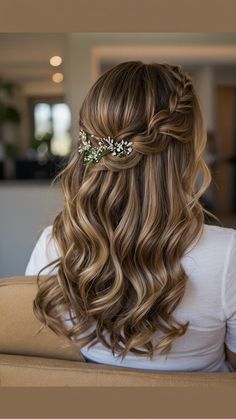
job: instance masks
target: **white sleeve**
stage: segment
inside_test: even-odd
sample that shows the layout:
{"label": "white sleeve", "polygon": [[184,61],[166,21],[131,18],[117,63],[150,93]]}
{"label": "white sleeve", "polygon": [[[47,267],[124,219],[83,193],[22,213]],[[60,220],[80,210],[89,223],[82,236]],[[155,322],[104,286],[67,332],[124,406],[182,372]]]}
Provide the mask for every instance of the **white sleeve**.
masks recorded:
{"label": "white sleeve", "polygon": [[229,350],[236,353],[236,230],[234,230],[232,236],[230,249],[228,255],[227,266],[227,270],[225,278],[224,287],[224,294],[223,292],[224,300],[224,305],[226,317],[226,328],[225,343]]}
{"label": "white sleeve", "polygon": [[[51,235],[52,233],[52,224],[51,226],[46,227],[40,235],[32,252],[28,263],[25,272],[25,276],[34,275],[38,275],[39,271],[50,262],[51,262],[58,258],[60,255],[59,251]],[[47,268],[43,270],[40,274],[41,275],[55,274],[58,268],[55,268],[53,264]]]}

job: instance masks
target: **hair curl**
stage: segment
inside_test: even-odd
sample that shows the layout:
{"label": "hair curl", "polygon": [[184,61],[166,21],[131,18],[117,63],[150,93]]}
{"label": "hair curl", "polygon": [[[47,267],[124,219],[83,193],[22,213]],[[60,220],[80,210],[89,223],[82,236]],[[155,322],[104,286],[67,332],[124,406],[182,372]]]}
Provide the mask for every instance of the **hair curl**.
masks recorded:
{"label": "hair curl", "polygon": [[[206,133],[199,100],[190,77],[180,66],[167,64],[145,64],[139,61],[132,61],[119,64],[102,74],[89,91],[80,110],[79,124],[87,133],[102,137],[110,136],[117,141],[127,139],[133,142],[133,153],[121,159],[109,154],[103,157],[101,161],[88,169],[83,163],[83,155],[78,153],[76,145],[68,164],[53,181],[60,179],[65,200],[64,209],[54,218],[52,236],[60,251],[60,257],[43,268],[37,276],[39,289],[34,302],[34,311],[39,320],[59,335],[63,335],[76,342],[79,348],[100,342],[123,358],[130,351],[139,355],[153,357],[155,350],[160,349],[161,353],[168,353],[174,340],[186,332],[189,322],[180,325],[174,318],[174,311],[183,298],[187,277],[180,260],[187,250],[199,240],[203,231],[204,213],[213,215],[202,206],[199,199],[211,182],[211,173],[203,158],[206,141]],[[56,274],[40,280],[39,275],[43,269],[55,263],[58,270]],[[63,320],[63,315],[68,312],[74,326],[69,331]],[[158,329],[165,335],[154,345],[151,338]],[[195,190],[198,173],[202,171],[202,183],[200,188]],[[94,325],[94,329],[88,335],[84,334]]]}

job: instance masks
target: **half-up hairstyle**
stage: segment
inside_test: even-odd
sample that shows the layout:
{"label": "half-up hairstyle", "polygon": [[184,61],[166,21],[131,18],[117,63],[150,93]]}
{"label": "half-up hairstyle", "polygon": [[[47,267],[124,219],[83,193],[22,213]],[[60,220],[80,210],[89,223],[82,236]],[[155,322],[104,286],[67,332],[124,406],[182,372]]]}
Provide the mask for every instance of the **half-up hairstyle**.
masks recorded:
{"label": "half-up hairstyle", "polygon": [[[119,64],[102,74],[89,91],[80,109],[79,126],[89,135],[114,138],[118,142],[124,139],[132,141],[133,152],[121,159],[108,153],[97,163],[89,167],[83,162],[83,153],[78,153],[76,144],[68,164],[56,177],[60,182],[65,199],[64,207],[53,222],[52,235],[60,252],[60,257],[46,266],[56,264],[57,273],[47,278],[38,275],[38,293],[34,301],[34,311],[39,320],[58,334],[66,336],[81,348],[85,345],[100,342],[123,359],[129,351],[141,356],[153,357],[155,350],[160,350],[160,354],[169,352],[173,341],[185,333],[189,323],[181,324],[174,319],[174,310],[182,300],[188,278],[181,263],[181,259],[190,247],[197,243],[203,233],[204,213],[213,215],[204,208],[199,199],[211,182],[211,173],[202,157],[207,138],[199,100],[190,77],[180,66],[167,64],[145,64],[139,61],[131,61]],[[66,312],[74,324],[69,330],[63,321]],[[154,345],[152,338],[158,330],[165,335]],[[201,185],[197,190],[196,181],[201,172]]]}

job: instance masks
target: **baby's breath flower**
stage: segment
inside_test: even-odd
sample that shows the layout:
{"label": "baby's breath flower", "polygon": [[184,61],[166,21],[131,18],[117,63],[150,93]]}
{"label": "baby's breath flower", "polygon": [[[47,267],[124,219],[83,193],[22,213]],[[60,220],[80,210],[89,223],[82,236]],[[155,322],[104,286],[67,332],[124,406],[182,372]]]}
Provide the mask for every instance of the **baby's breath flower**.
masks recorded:
{"label": "baby's breath flower", "polygon": [[78,148],[78,152],[80,153],[84,152],[84,162],[90,164],[98,163],[104,155],[111,153],[113,156],[124,157],[130,154],[133,150],[132,146],[132,142],[128,142],[127,140],[123,140],[119,142],[114,141],[110,136],[101,138],[96,136],[92,134],[91,137],[97,139],[99,146],[97,147],[93,147],[90,141],[87,137],[87,133],[82,129],[79,130],[79,136],[81,143]]}

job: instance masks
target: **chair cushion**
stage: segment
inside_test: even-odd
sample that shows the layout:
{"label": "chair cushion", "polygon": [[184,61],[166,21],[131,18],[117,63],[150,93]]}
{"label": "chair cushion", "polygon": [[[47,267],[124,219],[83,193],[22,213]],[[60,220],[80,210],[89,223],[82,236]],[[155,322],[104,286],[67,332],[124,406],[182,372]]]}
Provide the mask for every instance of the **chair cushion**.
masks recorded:
{"label": "chair cushion", "polygon": [[153,372],[121,367],[116,367],[99,364],[93,364],[73,361],[34,357],[30,357],[10,355],[0,355],[0,382],[2,386],[31,386],[42,387],[53,386],[59,387],[70,386],[85,386],[138,387],[215,387],[228,385],[236,387],[236,373],[216,373],[212,372],[208,373],[178,372]]}
{"label": "chair cushion", "polygon": [[0,316],[1,320],[0,325],[0,353],[13,354],[29,355],[79,361],[84,361],[84,358],[80,351],[65,337],[56,335],[51,329],[45,327],[37,334],[38,331],[42,325],[40,321],[36,318],[33,312],[33,301],[37,292],[37,283],[36,276],[15,276],[15,277],[0,278]]}

